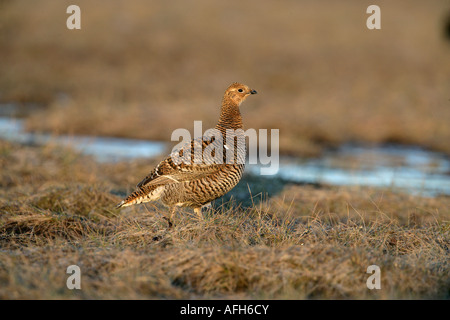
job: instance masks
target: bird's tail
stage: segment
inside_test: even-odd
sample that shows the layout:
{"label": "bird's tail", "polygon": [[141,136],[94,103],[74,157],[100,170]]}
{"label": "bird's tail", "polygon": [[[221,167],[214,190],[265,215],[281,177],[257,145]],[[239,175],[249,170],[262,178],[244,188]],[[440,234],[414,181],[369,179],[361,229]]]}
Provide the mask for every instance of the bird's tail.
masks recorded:
{"label": "bird's tail", "polygon": [[133,199],[129,199],[134,195],[134,193],[132,194],[125,199],[120,202],[115,208],[118,209],[120,208],[129,206],[134,204]]}
{"label": "bird's tail", "polygon": [[126,202],[128,201],[124,200],[123,200],[114,208],[118,209],[122,207],[125,207],[130,205],[132,205]]}
{"label": "bird's tail", "polygon": [[137,190],[131,194],[125,199],[119,203],[116,207],[117,209],[120,208],[142,203],[152,201],[159,199],[160,196],[162,191],[162,188],[157,188],[149,192],[145,192],[144,190],[140,189]]}

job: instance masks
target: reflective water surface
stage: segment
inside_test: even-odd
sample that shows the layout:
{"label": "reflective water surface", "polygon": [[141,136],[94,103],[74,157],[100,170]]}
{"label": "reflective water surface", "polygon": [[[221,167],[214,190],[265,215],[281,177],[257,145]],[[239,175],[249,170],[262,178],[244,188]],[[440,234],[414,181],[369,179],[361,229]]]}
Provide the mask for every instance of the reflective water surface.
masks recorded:
{"label": "reflective water surface", "polygon": [[[401,146],[395,145],[370,147],[347,144],[337,149],[326,152],[319,158],[305,160],[293,158],[281,158],[279,170],[275,176],[284,180],[301,183],[312,183],[338,185],[356,185],[382,187],[389,187],[406,191],[413,194],[427,196],[450,195],[450,162],[449,157],[441,153],[428,151],[418,147]],[[83,153],[94,156],[97,161],[104,162],[124,161],[139,158],[147,158],[165,155],[167,144],[160,142],[130,139],[80,136],[54,136],[46,134],[29,133],[24,131],[23,121],[6,117],[0,117],[0,138],[24,144],[45,144],[50,142],[70,146]],[[261,166],[257,165],[248,165],[245,171],[251,174],[259,174]]]}
{"label": "reflective water surface", "polygon": [[166,143],[134,139],[129,139],[106,137],[76,136],[54,136],[47,134],[34,133],[24,132],[23,120],[0,117],[0,138],[7,140],[24,144],[39,145],[50,143],[58,143],[65,146],[69,146],[85,154],[92,155],[100,162],[111,162],[129,160],[139,158],[150,158],[162,154],[166,147]]}

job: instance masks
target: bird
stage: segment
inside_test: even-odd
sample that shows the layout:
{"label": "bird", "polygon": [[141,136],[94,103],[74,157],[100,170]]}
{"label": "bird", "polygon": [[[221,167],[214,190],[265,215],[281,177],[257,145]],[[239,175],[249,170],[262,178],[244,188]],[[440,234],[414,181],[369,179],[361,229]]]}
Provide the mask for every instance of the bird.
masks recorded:
{"label": "bird", "polygon": [[[170,155],[165,158],[136,186],[136,190],[118,204],[115,208],[120,208],[142,203],[160,200],[166,206],[170,208],[170,218],[165,217],[172,227],[172,217],[177,207],[192,207],[201,221],[203,218],[201,209],[210,206],[212,201],[223,196],[236,186],[241,179],[244,171],[246,150],[243,121],[240,111],[240,105],[248,96],[256,94],[256,90],[251,89],[246,85],[234,81],[226,90],[222,100],[219,119],[212,134],[205,134],[201,137],[192,140],[173,150]],[[194,151],[201,147],[202,153],[201,159],[196,161]],[[232,139],[233,146],[229,143]],[[181,158],[188,161],[180,161]],[[243,139],[243,143],[238,143]]]}

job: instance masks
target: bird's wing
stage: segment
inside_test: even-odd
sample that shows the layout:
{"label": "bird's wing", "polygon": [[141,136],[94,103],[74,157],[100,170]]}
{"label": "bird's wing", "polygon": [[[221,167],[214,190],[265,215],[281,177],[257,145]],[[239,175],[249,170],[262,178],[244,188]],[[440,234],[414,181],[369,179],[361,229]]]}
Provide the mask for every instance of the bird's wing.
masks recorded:
{"label": "bird's wing", "polygon": [[[223,168],[223,155],[222,162],[215,161],[208,152],[203,152],[208,147],[217,151],[224,148],[222,142],[215,139],[211,139],[207,137],[202,137],[193,140],[189,143],[185,144],[172,152],[170,156],[166,158],[155,167],[150,174],[145,177],[137,186],[139,188],[144,186],[157,185],[162,185],[194,180],[213,174]],[[201,155],[196,157],[200,160],[195,162],[195,147],[201,151]]]}

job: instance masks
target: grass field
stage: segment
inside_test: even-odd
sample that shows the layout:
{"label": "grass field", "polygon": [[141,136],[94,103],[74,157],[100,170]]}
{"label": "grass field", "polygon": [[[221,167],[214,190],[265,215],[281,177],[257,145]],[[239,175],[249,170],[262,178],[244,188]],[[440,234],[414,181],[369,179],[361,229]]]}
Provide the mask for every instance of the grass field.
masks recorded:
{"label": "grass field", "polygon": [[[18,146],[3,142],[0,146],[2,170],[0,196],[0,299],[107,299],[181,298],[316,299],[448,299],[450,295],[449,255],[450,237],[450,197],[422,198],[378,189],[297,185],[285,185],[277,192],[265,193],[274,189],[272,180],[254,181],[246,176],[239,187],[251,189],[244,201],[234,200],[217,201],[214,209],[204,212],[205,221],[198,221],[190,210],[180,211],[170,229],[162,217],[169,211],[156,205],[143,205],[120,211],[113,208],[136,182],[131,176],[143,176],[149,168],[149,163],[136,162],[129,166],[122,164],[100,165],[88,158],[54,147],[39,148]],[[378,265],[381,269],[381,290],[369,290],[366,286],[368,265]],[[81,270],[81,290],[69,290],[66,286],[68,265],[78,265]]]}
{"label": "grass field", "polygon": [[[447,1],[376,1],[382,11],[382,30],[371,31],[366,28],[366,9],[372,1],[274,1],[244,2],[235,0],[215,2],[209,1],[76,1],[82,12],[82,30],[67,30],[66,25],[68,1],[0,0],[0,114],[12,104],[25,111],[27,129],[57,134],[100,135],[168,141],[175,128],[193,129],[193,120],[203,120],[203,129],[216,125],[221,98],[227,86],[237,80],[259,91],[241,109],[246,128],[280,129],[280,152],[285,155],[308,157],[345,142],[412,144],[450,154],[450,42],[444,36],[444,22],[450,9]],[[51,145],[38,147],[13,144],[0,140],[0,299],[194,299],[199,298],[284,299],[450,299],[450,196],[425,198],[382,189],[293,184],[284,181],[246,176],[230,194],[216,201],[213,208],[204,212],[204,220],[199,222],[189,209],[178,211],[171,229],[163,218],[169,210],[155,203],[118,210],[113,207],[149,172],[159,159],[109,164]],[[68,290],[66,267],[77,264],[81,269],[81,290]],[[370,264],[381,268],[381,290],[369,290],[366,285]]]}

